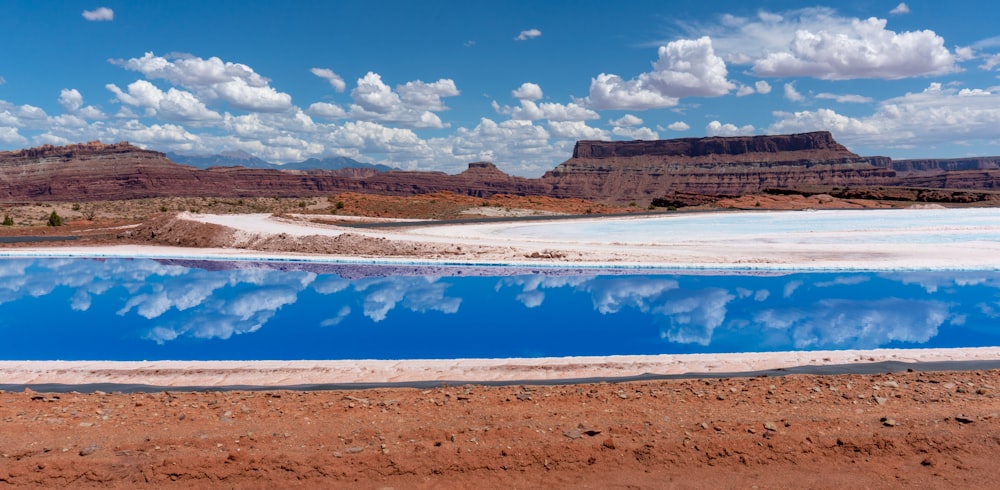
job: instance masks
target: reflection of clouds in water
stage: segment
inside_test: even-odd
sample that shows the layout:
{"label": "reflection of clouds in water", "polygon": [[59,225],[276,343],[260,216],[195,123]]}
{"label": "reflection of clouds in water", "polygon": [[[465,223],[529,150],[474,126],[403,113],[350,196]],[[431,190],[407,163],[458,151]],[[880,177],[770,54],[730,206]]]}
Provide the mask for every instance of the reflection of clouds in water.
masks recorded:
{"label": "reflection of clouds in water", "polygon": [[814,286],[819,287],[829,287],[845,285],[847,286],[860,284],[868,281],[871,279],[866,275],[851,275],[847,276],[839,276],[829,281],[814,282]]}
{"label": "reflection of clouds in water", "polygon": [[123,259],[99,260],[53,259],[35,260],[31,259],[0,260],[0,304],[18,300],[25,297],[39,297],[50,294],[58,287],[66,287],[75,288],[70,305],[75,311],[87,311],[91,303],[91,296],[103,294],[114,286],[120,286],[133,292],[143,287],[148,279],[155,276],[171,276],[184,273],[187,269],[182,267],[161,265],[153,261],[131,261]]}
{"label": "reflection of clouds in water", "polygon": [[517,295],[517,299],[528,308],[534,308],[542,305],[546,294],[541,290],[583,285],[594,278],[590,276],[561,276],[528,275],[524,276],[505,277],[494,287],[498,291],[503,287],[519,287],[523,292]]}
{"label": "reflection of clouds in water", "polygon": [[783,298],[790,298],[795,291],[801,286],[803,285],[803,281],[799,280],[789,281],[784,287],[783,292]]}
{"label": "reflection of clouds in water", "polygon": [[[290,272],[255,270],[250,271],[240,270],[217,272],[192,269],[187,277],[174,278],[154,286],[154,292],[133,297],[118,314],[124,314],[134,308],[139,315],[149,318],[156,318],[173,308],[185,315],[165,325],[158,325],[147,333],[146,338],[161,343],[186,335],[197,338],[214,338],[227,339],[235,335],[256,331],[271,319],[282,307],[293,304],[297,301],[299,293],[311,284],[316,277],[315,273],[298,271]],[[234,297],[224,297],[234,289],[238,292]],[[254,286],[250,290],[239,286]]]}
{"label": "reflection of clouds in water", "polygon": [[764,310],[755,316],[754,321],[765,327],[789,330],[796,348],[874,348],[893,342],[925,343],[937,334],[937,329],[949,318],[949,308],[947,304],[935,301],[910,300],[893,298],[874,300],[844,300],[840,299],[822,300],[806,307]]}
{"label": "reflection of clouds in water", "polygon": [[451,285],[438,282],[439,278],[414,276],[415,277],[392,277],[361,279],[354,283],[355,289],[360,292],[371,291],[365,297],[363,303],[364,315],[376,322],[384,320],[389,312],[399,304],[408,309],[416,312],[439,311],[447,314],[456,313],[463,299],[456,297],[445,297],[445,290]]}
{"label": "reflection of clouds in water", "polygon": [[682,290],[672,291],[666,295],[664,303],[653,310],[654,313],[661,315],[667,320],[668,324],[661,332],[661,337],[675,343],[695,343],[706,347],[711,341],[714,330],[724,322],[727,312],[727,306],[729,302],[737,298],[723,289],[715,288],[708,288],[700,290]]}
{"label": "reflection of clouds in water", "polygon": [[770,291],[766,289],[761,289],[756,291],[745,288],[739,287],[735,289],[738,298],[742,299],[753,296],[753,299],[758,302],[762,302],[768,299],[770,295]]}
{"label": "reflection of clouds in water", "polygon": [[[715,328],[722,324],[727,313],[726,305],[736,297],[723,289],[713,288],[694,290],[681,290],[677,280],[657,277],[547,277],[538,275],[505,278],[497,288],[502,285],[523,287],[523,292],[516,297],[527,307],[539,306],[544,298],[543,288],[567,286],[590,294],[594,309],[604,315],[615,314],[626,308],[632,308],[664,320],[668,325],[661,331],[661,337],[672,342],[708,344]],[[756,301],[763,301],[769,296],[769,291],[744,289],[739,293],[745,297],[753,296]]]}
{"label": "reflection of clouds in water", "polygon": [[634,307],[643,312],[649,311],[651,303],[661,296],[664,292],[678,288],[677,280],[667,279],[626,278],[624,279],[594,279],[579,288],[591,293],[595,309],[603,314],[616,313],[626,306]]}
{"label": "reflection of clouds in water", "polygon": [[342,322],[351,312],[351,308],[345,304],[337,313],[336,316],[323,320],[320,324],[321,327],[335,326]]}
{"label": "reflection of clouds in water", "polygon": [[984,273],[978,272],[926,271],[912,272],[888,273],[880,274],[881,277],[908,285],[917,285],[923,288],[927,293],[932,294],[943,288],[985,285],[996,288],[1000,288],[1000,284],[993,280],[988,279]]}
{"label": "reflection of clouds in water", "polygon": [[[271,318],[279,308],[295,302],[299,292],[315,280],[316,274],[309,272],[284,272],[259,269],[212,271],[162,264],[152,260],[111,259],[107,260],[47,259],[43,260],[0,260],[0,303],[30,296],[38,297],[52,293],[57,287],[67,287],[75,289],[70,297],[70,308],[76,311],[89,311],[94,296],[99,296],[118,286],[132,295],[117,312],[123,316],[133,311],[144,318],[156,320],[172,309],[184,313],[183,317],[170,320],[170,324],[157,325],[145,336],[160,343],[185,335],[201,338],[228,338],[234,334],[254,331]],[[225,298],[219,293],[239,290],[242,284],[264,287]]]}

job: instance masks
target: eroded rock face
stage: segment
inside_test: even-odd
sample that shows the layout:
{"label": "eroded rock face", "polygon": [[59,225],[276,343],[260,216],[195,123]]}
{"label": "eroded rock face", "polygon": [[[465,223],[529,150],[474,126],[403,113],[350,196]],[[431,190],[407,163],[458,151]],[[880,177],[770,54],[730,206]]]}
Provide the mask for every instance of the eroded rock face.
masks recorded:
{"label": "eroded rock face", "polygon": [[734,196],[771,189],[790,189],[818,186],[856,187],[889,186],[966,189],[1000,189],[1000,174],[996,159],[929,160],[896,162],[884,157],[860,157],[836,142],[828,132],[768,136],[699,138],[656,141],[578,142],[573,156],[537,180],[507,175],[490,162],[474,162],[463,172],[452,175],[441,172],[393,171],[381,172],[370,168],[331,170],[281,170],[234,167],[215,167],[203,170],[171,162],[163,153],[141,149],[128,143],[104,144],[97,142],[59,147],[49,145],[12,152],[0,152],[0,201],[82,201],[176,196],[193,197],[309,197],[348,191],[400,195],[423,194],[444,191],[480,197],[498,194],[531,195],[621,202],[672,199],[679,204],[703,201],[702,197]]}
{"label": "eroded rock face", "polygon": [[582,141],[577,143],[573,157],[545,174],[541,179],[552,185],[554,194],[563,197],[581,197],[587,195],[600,195],[619,200],[653,198],[673,193],[688,193],[717,196],[724,195],[732,196],[760,191],[767,188],[784,188],[807,185],[891,185],[896,173],[887,166],[890,159],[861,157],[851,152],[835,141],[829,131],[797,134],[768,136],[696,138],[654,141]]}

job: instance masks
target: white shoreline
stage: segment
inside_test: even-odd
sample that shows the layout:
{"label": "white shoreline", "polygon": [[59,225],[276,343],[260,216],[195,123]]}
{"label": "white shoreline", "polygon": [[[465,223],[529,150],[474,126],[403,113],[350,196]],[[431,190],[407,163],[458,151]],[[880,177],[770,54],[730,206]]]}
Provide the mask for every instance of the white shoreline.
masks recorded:
{"label": "white shoreline", "polygon": [[169,387],[282,386],[335,384],[368,384],[432,382],[503,382],[623,378],[644,375],[732,374],[810,366],[829,366],[886,362],[920,363],[952,361],[1000,361],[1000,347],[948,349],[892,349],[821,351],[585,357],[485,359],[292,361],[0,361],[0,384],[17,385],[62,384],[72,385],[99,384],[143,385]]}

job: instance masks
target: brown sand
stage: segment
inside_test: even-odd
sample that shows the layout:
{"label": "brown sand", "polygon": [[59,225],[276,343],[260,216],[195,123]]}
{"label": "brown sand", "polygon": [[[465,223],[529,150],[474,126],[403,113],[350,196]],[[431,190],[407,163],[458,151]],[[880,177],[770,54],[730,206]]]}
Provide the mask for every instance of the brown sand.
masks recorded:
{"label": "brown sand", "polygon": [[904,372],[878,375],[795,376],[540,386],[505,386],[460,385],[428,389],[392,388],[350,391],[171,392],[107,394],[0,392],[0,487],[144,488],[287,488],[891,488],[994,488],[1000,471],[994,457],[1000,445],[1000,370],[941,373]]}

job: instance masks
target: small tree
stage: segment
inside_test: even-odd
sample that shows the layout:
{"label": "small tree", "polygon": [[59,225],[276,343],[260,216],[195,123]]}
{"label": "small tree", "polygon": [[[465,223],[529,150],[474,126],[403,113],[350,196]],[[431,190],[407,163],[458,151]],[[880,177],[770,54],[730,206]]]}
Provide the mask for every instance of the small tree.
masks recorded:
{"label": "small tree", "polygon": [[48,219],[47,226],[63,226],[62,218],[57,214],[55,210],[53,210]]}
{"label": "small tree", "polygon": [[4,226],[13,226],[14,222],[11,216],[9,215],[5,215],[2,224]]}

